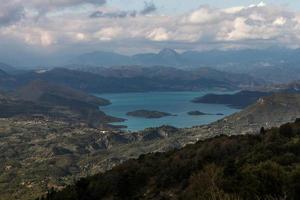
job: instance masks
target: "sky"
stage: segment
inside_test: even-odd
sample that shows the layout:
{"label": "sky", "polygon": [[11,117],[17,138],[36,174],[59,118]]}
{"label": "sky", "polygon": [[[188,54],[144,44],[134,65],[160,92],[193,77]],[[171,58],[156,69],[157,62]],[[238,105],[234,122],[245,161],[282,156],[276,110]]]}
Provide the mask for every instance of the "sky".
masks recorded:
{"label": "sky", "polygon": [[226,50],[231,49],[280,47],[291,48],[300,48],[300,1],[292,0],[269,0],[261,1],[237,0],[115,0],[0,0],[0,63],[2,60],[12,62],[17,59],[30,59],[32,55],[50,55],[57,58],[95,51],[112,51],[130,55],[135,53],[156,52],[164,48],[172,48],[179,51],[194,50],[204,51],[214,49]]}
{"label": "sky", "polygon": [[[184,1],[180,0],[153,0],[152,2],[156,5],[160,12],[167,14],[182,13],[187,12],[196,8],[202,5],[210,5],[214,7],[223,8],[239,6],[244,5],[258,4],[262,1],[260,0],[255,1],[251,0],[188,0]],[[112,0],[107,2],[110,6],[121,7],[125,9],[136,9],[143,6],[144,1],[140,0]],[[268,4],[272,4],[276,3],[276,5],[282,6],[286,6],[295,10],[300,10],[300,3],[296,0],[265,0],[264,3]]]}

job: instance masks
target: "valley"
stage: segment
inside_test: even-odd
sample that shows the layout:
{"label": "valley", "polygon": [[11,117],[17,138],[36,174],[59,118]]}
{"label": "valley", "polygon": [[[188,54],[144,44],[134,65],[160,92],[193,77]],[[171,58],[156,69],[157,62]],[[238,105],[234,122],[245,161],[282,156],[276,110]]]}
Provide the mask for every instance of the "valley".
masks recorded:
{"label": "valley", "polygon": [[[279,94],[270,98],[266,97],[261,99],[256,103],[242,111],[210,124],[191,128],[180,129],[168,126],[163,126],[159,128],[149,128],[142,131],[130,133],[116,130],[104,130],[100,128],[94,128],[84,124],[74,124],[45,118],[27,119],[2,118],[0,121],[1,167],[2,174],[0,184],[2,197],[0,199],[6,200],[11,198],[20,199],[31,199],[39,196],[43,194],[50,188],[61,189],[81,177],[107,171],[117,165],[131,158],[137,158],[142,154],[153,152],[163,152],[181,148],[187,145],[203,140],[220,135],[237,135],[254,134],[259,132],[261,127],[268,128],[278,126],[283,123],[294,121],[300,113],[300,106],[294,102],[300,102],[300,98],[298,94]],[[278,113],[272,114],[272,118],[268,117],[273,111]],[[256,119],[252,116],[260,116]],[[11,188],[8,190],[4,189],[7,187]]]}
{"label": "valley", "polygon": [[264,1],[148,0],[0,0],[0,200],[300,200],[300,3],[294,0]]}

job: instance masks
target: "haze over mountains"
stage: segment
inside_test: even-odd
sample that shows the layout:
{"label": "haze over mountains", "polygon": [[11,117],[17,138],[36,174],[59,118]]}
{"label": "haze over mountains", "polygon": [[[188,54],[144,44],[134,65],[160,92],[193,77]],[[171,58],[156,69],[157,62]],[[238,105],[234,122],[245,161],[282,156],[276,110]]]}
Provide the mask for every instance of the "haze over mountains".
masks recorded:
{"label": "haze over mountains", "polygon": [[94,93],[123,92],[159,91],[192,91],[204,89],[215,88],[222,90],[235,90],[245,87],[260,86],[265,82],[250,76],[232,73],[224,73],[214,69],[204,68],[198,70],[188,71],[168,67],[153,67],[149,68],[137,67],[125,67],[123,68],[88,68],[73,70],[65,68],[56,68],[49,70],[41,70],[25,71],[21,73],[13,74],[4,74],[0,79],[3,83],[0,87],[7,90],[17,88],[34,80],[42,80],[53,83],[60,84],[76,89]]}
{"label": "haze over mountains", "polygon": [[287,82],[300,79],[299,74],[298,64],[300,60],[299,57],[300,49],[290,49],[274,48],[272,49],[265,49],[259,50],[255,49],[235,50],[228,50],[224,51],[216,50],[200,52],[196,51],[188,51],[181,53],[179,53],[172,49],[164,49],[157,53],[139,54],[132,56],[126,56],[114,53],[102,52],[95,52],[81,55],[70,62],[77,64],[97,66],[110,66],[131,65],[152,66],[156,65],[161,66],[169,66],[183,69],[203,67],[210,67],[224,71],[231,72],[248,74],[271,82]]}
{"label": "haze over mountains", "polygon": [[[73,55],[66,56],[62,59],[56,56],[52,57],[51,55],[39,58],[41,61],[27,64],[23,62],[23,65],[16,64],[19,69],[34,68],[51,68],[56,67],[77,68],[86,69],[98,67],[103,67],[138,66],[145,67],[156,66],[175,67],[183,70],[208,67],[223,71],[230,72],[247,74],[272,83],[288,82],[300,79],[298,64],[300,60],[299,56],[300,50],[298,49],[278,48],[271,48],[267,49],[254,49],[228,50],[194,51],[178,52],[172,49],[163,49],[157,53],[142,53],[131,56],[111,52],[97,51],[83,54],[75,56]],[[0,64],[0,69],[14,73],[17,71],[6,64]],[[3,57],[1,62],[13,63]]]}
{"label": "haze over mountains", "polygon": [[296,62],[300,60],[297,55],[300,53],[300,49],[264,49],[260,50],[256,49],[234,50],[215,50],[199,52],[200,51],[188,51],[180,53],[173,49],[163,49],[157,53],[144,53],[131,56],[127,56],[115,53],[98,51],[81,55],[70,62],[81,64],[101,66],[126,65],[138,65],[149,66],[158,65],[178,67],[184,68],[185,67],[192,67],[207,66],[222,65],[232,63],[248,64],[249,63],[265,62],[271,64],[282,62]]}
{"label": "haze over mountains", "polygon": [[0,200],[140,200],[300,200],[300,2],[293,0],[268,0],[257,2],[249,0],[239,1],[197,0],[41,0],[0,0]]}

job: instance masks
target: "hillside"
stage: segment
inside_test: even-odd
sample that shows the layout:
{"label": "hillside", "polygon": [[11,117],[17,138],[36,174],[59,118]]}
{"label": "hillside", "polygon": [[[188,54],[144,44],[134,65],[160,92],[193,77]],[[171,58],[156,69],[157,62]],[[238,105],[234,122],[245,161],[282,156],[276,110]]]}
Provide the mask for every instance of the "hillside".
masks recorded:
{"label": "hillside", "polygon": [[55,84],[53,84],[38,80],[39,81],[33,81],[15,91],[11,92],[7,95],[2,96],[0,103],[1,111],[0,117],[10,118],[11,117],[21,117],[30,118],[38,116],[40,117],[58,119],[65,121],[65,122],[76,123],[84,122],[92,126],[108,126],[107,124],[111,122],[121,121],[122,119],[115,118],[107,115],[103,112],[99,110],[99,106],[109,105],[110,101],[104,99],[89,95],[77,90]]}
{"label": "hillside", "polygon": [[7,73],[12,74],[16,72],[18,70],[14,68],[14,67],[4,63],[0,63],[0,70],[1,70]]}
{"label": "hillside", "polygon": [[16,79],[3,70],[0,69],[0,90],[6,90],[14,88],[16,84]]}
{"label": "hillside", "polygon": [[[147,69],[137,69],[143,71],[140,73],[133,70],[127,76],[126,73],[127,69],[121,70],[121,72],[112,70],[112,72],[107,72],[111,69],[107,69],[106,73],[98,72],[99,73],[91,72],[87,72],[62,68],[56,68],[52,70],[42,72],[29,72],[17,76],[19,85],[25,84],[33,80],[43,80],[52,83],[64,85],[76,89],[88,92],[95,93],[128,92],[160,91],[192,91],[206,89],[234,90],[247,85],[261,85],[262,82],[256,80],[250,77],[246,76],[240,79],[233,77],[240,77],[240,75],[235,75],[230,78],[226,77],[220,78],[219,76],[216,78],[210,77],[208,78],[204,75],[195,75],[191,76],[192,72],[178,71],[173,68],[164,68],[157,72],[159,68]],[[182,74],[182,79],[177,77]],[[163,75],[159,72],[164,72]]]}
{"label": "hillside", "polygon": [[272,95],[272,93],[270,92],[250,91],[242,91],[232,94],[208,94],[202,97],[196,98],[192,100],[192,102],[197,103],[219,104],[223,104],[228,105],[231,107],[238,108],[244,108],[256,102],[259,98]]}
{"label": "hillside", "polygon": [[[222,135],[254,134],[259,133],[261,127],[279,126],[283,123],[294,121],[299,115],[300,106],[298,105],[299,95],[295,94],[278,94],[278,97],[270,97],[269,103],[261,104],[258,102],[245,110],[211,124],[197,127],[182,129],[166,126],[155,128],[151,128],[135,133],[131,133],[87,126],[86,124],[69,123],[53,118],[10,118],[0,119],[0,154],[5,156],[0,157],[0,200],[20,199],[25,200],[33,199],[43,194],[52,187],[60,189],[72,183],[72,180],[112,169],[115,166],[131,158],[138,158],[141,154],[145,154],[153,152],[164,152],[176,149],[182,148],[188,144],[193,144],[198,141],[203,140]],[[206,148],[209,153],[215,152],[209,148]],[[271,104],[274,114],[270,108],[269,104]],[[280,104],[286,102],[284,107]],[[31,174],[35,174],[34,178]]]}
{"label": "hillside", "polygon": [[[99,106],[104,106],[110,104],[108,100],[97,97],[90,95],[87,94],[81,91],[77,90],[61,85],[59,85],[40,80],[34,80],[28,84],[18,89],[14,92],[14,94],[17,98],[28,101],[38,102],[42,102],[51,104],[52,103],[48,98],[52,97],[58,99],[62,98],[66,101],[81,101],[92,105]],[[58,104],[61,102],[55,102]]]}
{"label": "hillside", "polygon": [[300,123],[298,119],[295,123],[285,124],[279,128],[275,128],[266,131],[262,130],[260,135],[235,136],[233,137],[221,136],[188,146],[180,150],[171,151],[166,153],[157,153],[140,156],[138,160],[130,160],[120,165],[105,173],[81,179],[74,184],[59,192],[50,192],[44,199],[50,200],[87,199],[168,199],[231,199],[280,199],[285,197],[296,200],[300,197],[299,188],[300,164],[299,159],[300,137],[299,133],[300,127]]}
{"label": "hillside", "polygon": [[223,82],[229,84],[235,84],[239,87],[252,86],[256,86],[264,84],[264,81],[255,78],[244,74],[228,73],[205,67],[201,68],[185,70],[180,69],[172,67],[158,66],[147,67],[137,66],[127,66],[105,67],[92,67],[86,66],[82,67],[78,66],[73,68],[78,70],[98,74],[105,77],[116,78],[135,78],[139,77],[142,78],[168,80],[192,81],[209,80],[212,82],[215,81],[216,83]]}

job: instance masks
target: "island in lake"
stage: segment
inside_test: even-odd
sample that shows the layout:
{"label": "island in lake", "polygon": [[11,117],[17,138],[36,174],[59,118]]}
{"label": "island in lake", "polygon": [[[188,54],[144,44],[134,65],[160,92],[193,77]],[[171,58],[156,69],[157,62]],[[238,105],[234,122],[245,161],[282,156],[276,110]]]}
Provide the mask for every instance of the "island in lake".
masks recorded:
{"label": "island in lake", "polygon": [[207,115],[225,115],[223,113],[219,113],[215,114],[206,113],[199,111],[191,111],[187,113],[189,114],[188,115],[196,116]]}
{"label": "island in lake", "polygon": [[191,111],[187,113],[189,114],[188,115],[200,116],[201,115],[210,115],[212,114],[202,112],[200,111]]}
{"label": "island in lake", "polygon": [[130,116],[145,118],[151,119],[154,118],[160,118],[170,116],[177,116],[169,113],[157,111],[145,110],[135,110],[137,111],[128,112],[127,115]]}

